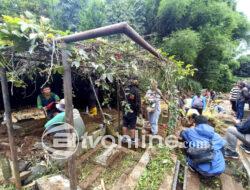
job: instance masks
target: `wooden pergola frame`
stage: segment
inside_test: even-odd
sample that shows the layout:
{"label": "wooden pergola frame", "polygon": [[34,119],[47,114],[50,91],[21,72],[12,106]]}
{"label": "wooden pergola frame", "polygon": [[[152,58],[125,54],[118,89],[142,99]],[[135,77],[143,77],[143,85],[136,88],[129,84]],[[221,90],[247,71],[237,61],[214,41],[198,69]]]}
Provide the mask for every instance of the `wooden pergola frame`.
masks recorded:
{"label": "wooden pergola frame", "polygon": [[[124,34],[128,36],[132,40],[142,47],[147,50],[156,57],[162,60],[164,59],[156,50],[156,49],[147,42],[131,27],[125,22],[119,23],[86,31],[62,37],[55,39],[56,42],[62,44],[62,61],[64,69],[63,80],[64,93],[65,105],[65,121],[69,124],[73,126],[73,115],[72,104],[73,106],[72,97],[72,86],[71,65],[67,63],[68,55],[66,49],[68,43],[80,41],[116,34]],[[4,108],[6,116],[6,121],[11,154],[11,158],[13,162],[13,172],[15,179],[16,190],[21,190],[21,185],[20,176],[17,163],[17,152],[13,135],[13,126],[11,114],[11,110],[7,79],[6,74],[6,68],[0,66],[0,74],[2,91],[2,95],[4,104]],[[70,190],[77,190],[77,181],[75,161],[75,155],[72,155],[68,160],[68,168],[70,183]]]}

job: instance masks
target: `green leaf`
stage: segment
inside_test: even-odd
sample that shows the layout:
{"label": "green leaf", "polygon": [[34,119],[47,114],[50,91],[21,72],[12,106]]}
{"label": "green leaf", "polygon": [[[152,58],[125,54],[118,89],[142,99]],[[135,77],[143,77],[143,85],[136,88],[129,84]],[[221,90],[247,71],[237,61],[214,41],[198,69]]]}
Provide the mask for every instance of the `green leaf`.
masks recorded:
{"label": "green leaf", "polygon": [[10,34],[10,32],[6,29],[1,29],[0,31],[6,34]]}
{"label": "green leaf", "polygon": [[30,33],[29,35],[29,39],[32,40],[37,38],[38,36],[38,34],[36,33]]}
{"label": "green leaf", "polygon": [[105,81],[107,77],[105,72],[104,74],[102,74],[100,79],[104,81]]}
{"label": "green leaf", "polygon": [[22,35],[19,31],[15,30],[14,29],[11,33],[19,37],[22,37]]}
{"label": "green leaf", "polygon": [[85,59],[89,59],[89,58],[86,52],[82,49],[79,50],[79,55],[83,57]]}
{"label": "green leaf", "polygon": [[48,25],[50,23],[50,19],[45,17],[41,16],[40,20],[41,24]]}
{"label": "green leaf", "polygon": [[29,29],[29,24],[28,24],[24,22],[20,22],[21,26],[21,31],[24,32],[28,27]]}
{"label": "green leaf", "polygon": [[98,69],[99,66],[93,62],[90,63],[91,65],[95,70]]}
{"label": "green leaf", "polygon": [[31,54],[35,51],[34,50],[37,46],[37,44],[32,44],[34,45],[31,45],[29,49],[29,53]]}
{"label": "green leaf", "polygon": [[117,62],[117,60],[113,57],[115,56],[111,56],[110,59],[115,62]]}
{"label": "green leaf", "polygon": [[107,79],[110,80],[108,81],[112,83],[113,82],[113,78],[112,74],[107,74]]}
{"label": "green leaf", "polygon": [[26,13],[24,13],[26,17],[30,19],[34,18],[34,16],[31,12],[27,11],[24,12]]}
{"label": "green leaf", "polygon": [[80,62],[76,61],[73,61],[72,64],[73,67],[74,65],[77,69],[80,65]]}

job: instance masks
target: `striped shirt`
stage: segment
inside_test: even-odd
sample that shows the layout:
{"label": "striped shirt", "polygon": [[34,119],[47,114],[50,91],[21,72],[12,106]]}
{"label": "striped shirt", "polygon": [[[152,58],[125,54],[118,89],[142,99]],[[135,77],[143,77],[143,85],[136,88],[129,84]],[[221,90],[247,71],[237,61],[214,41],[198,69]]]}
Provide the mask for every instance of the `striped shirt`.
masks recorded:
{"label": "striped shirt", "polygon": [[235,101],[236,101],[239,95],[240,91],[241,90],[237,87],[233,87],[230,92],[230,100]]}

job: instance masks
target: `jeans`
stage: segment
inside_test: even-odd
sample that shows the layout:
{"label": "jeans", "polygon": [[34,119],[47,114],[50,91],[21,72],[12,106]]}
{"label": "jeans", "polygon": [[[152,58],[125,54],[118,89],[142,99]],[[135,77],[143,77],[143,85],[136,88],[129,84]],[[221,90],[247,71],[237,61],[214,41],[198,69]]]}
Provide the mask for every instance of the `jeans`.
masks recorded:
{"label": "jeans", "polygon": [[237,101],[237,114],[236,115],[237,119],[238,119],[242,120],[244,115],[244,108],[245,102],[243,101]]}
{"label": "jeans", "polygon": [[158,131],[158,123],[159,117],[161,112],[156,110],[157,111],[151,112],[149,112],[148,115],[149,121],[151,126],[151,130],[153,135],[157,135]]}
{"label": "jeans", "polygon": [[250,134],[243,134],[238,131],[236,127],[232,126],[228,128],[226,134],[225,139],[227,143],[226,145],[226,149],[228,149],[234,152],[236,152],[237,142],[238,139],[243,142],[243,144],[247,145],[248,147],[250,144]]}

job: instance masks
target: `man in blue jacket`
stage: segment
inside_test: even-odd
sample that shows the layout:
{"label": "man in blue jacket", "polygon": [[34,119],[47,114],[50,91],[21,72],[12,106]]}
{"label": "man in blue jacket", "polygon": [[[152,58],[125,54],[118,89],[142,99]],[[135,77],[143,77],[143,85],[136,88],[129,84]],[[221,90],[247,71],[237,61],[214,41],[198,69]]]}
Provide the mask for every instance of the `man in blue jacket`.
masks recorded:
{"label": "man in blue jacket", "polygon": [[240,146],[240,148],[249,154],[250,152],[250,116],[245,122],[241,123],[237,123],[237,120],[234,120],[234,122],[235,126],[228,127],[225,138],[227,142],[225,149],[225,157],[230,158],[238,159],[239,157],[239,156],[236,150],[238,138],[242,143]]}
{"label": "man in blue jacket", "polygon": [[197,164],[191,159],[187,155],[187,159],[189,166],[200,174],[204,176],[215,176],[219,175],[224,172],[225,168],[225,161],[223,155],[222,150],[225,144],[225,142],[221,136],[215,132],[213,127],[209,125],[206,117],[202,116],[193,115],[193,119],[195,123],[195,127],[187,129],[183,131],[182,130],[181,136],[188,148],[191,146],[193,147],[197,146],[197,148],[201,147],[201,145],[203,146],[206,144],[211,144],[211,145],[213,149],[213,157],[211,161],[212,162],[206,162]]}

